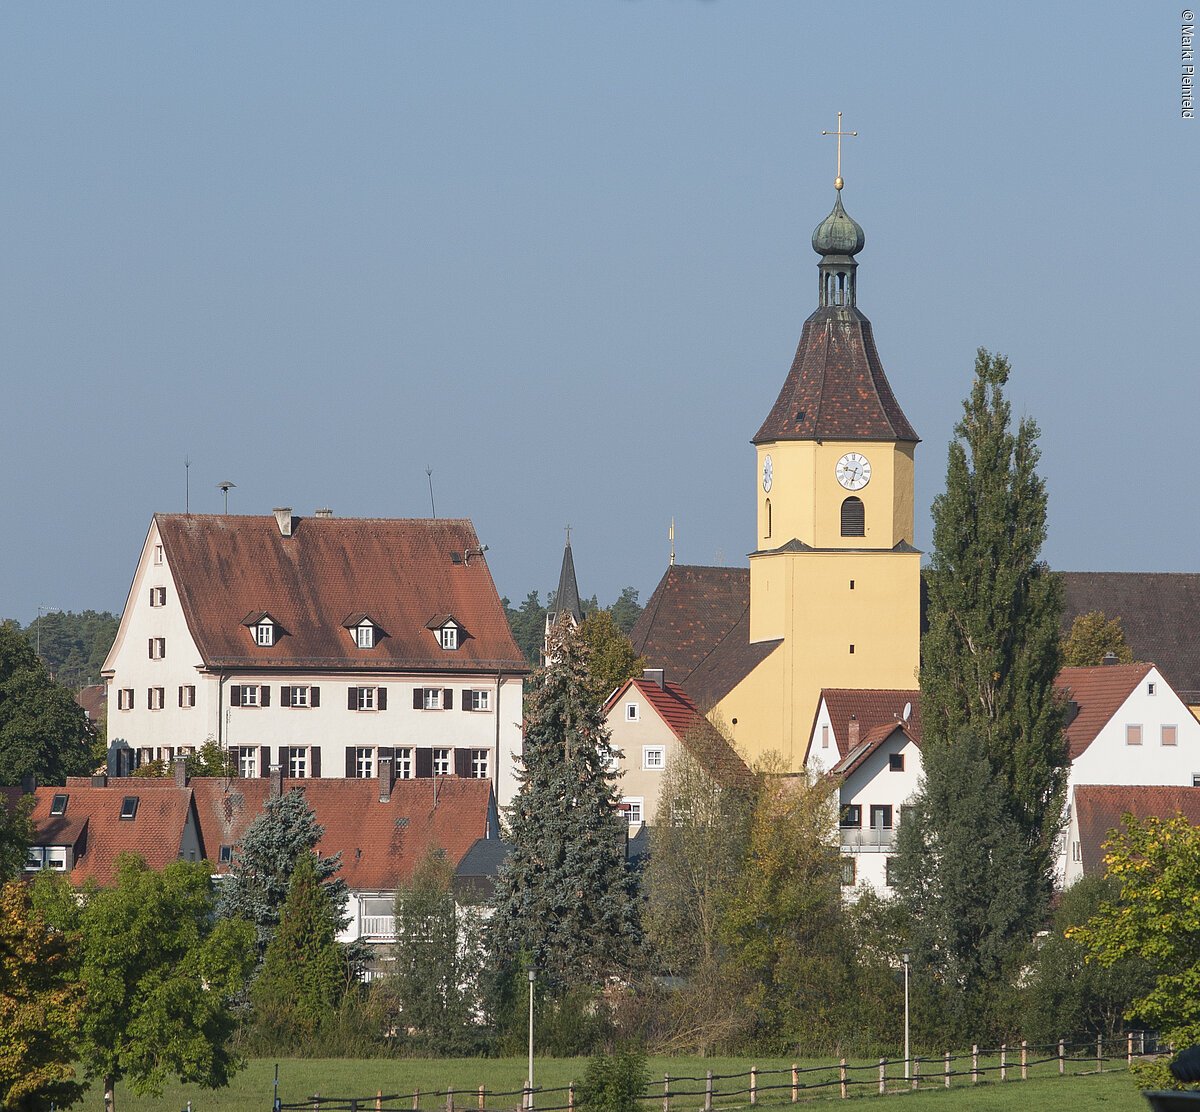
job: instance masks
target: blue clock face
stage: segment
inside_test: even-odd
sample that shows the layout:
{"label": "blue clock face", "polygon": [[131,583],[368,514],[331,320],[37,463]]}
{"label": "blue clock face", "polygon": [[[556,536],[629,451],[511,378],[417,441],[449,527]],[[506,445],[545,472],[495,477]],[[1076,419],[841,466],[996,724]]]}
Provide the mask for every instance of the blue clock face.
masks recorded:
{"label": "blue clock face", "polygon": [[767,455],[764,459],[762,473],[762,484],[764,492],[769,493],[772,487],[773,479],[773,462],[771,456]]}

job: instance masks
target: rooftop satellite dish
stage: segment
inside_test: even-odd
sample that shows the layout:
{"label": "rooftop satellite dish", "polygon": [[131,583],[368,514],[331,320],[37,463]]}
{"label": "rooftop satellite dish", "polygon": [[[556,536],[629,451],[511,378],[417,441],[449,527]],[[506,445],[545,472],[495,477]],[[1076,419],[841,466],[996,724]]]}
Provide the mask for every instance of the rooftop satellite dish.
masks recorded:
{"label": "rooftop satellite dish", "polygon": [[906,702],[902,714],[902,721],[907,722],[910,718],[912,710],[912,706],[911,702]]}

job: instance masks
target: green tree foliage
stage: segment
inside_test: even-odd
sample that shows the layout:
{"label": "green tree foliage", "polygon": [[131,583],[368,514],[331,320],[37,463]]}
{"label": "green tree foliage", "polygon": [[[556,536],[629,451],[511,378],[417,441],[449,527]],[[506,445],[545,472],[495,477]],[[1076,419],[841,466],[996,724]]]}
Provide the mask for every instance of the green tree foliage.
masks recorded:
{"label": "green tree foliage", "polygon": [[496,910],[490,927],[495,951],[502,963],[521,953],[528,955],[557,992],[578,985],[599,986],[610,975],[627,970],[641,936],[635,887],[625,862],[626,825],[619,810],[614,781],[608,769],[608,735],[589,687],[589,649],[564,620],[551,632],[551,663],[531,678],[527,726],[517,795],[507,811],[511,852],[498,880]]}
{"label": "green tree foliage", "polygon": [[623,588],[618,598],[609,609],[614,623],[621,632],[628,636],[631,632],[642,612],[643,608],[639,602],[639,591],[631,586]]}
{"label": "green tree foliage", "polygon": [[66,611],[55,611],[44,613],[25,628],[25,635],[31,646],[39,649],[41,658],[50,674],[66,687],[74,692],[84,685],[101,683],[101,668],[119,629],[119,618],[112,613],[87,610],[81,613]]}
{"label": "green tree foliage", "polygon": [[[227,750],[222,748],[211,736],[194,752],[186,755],[186,768],[189,777],[235,777],[237,773],[236,762]],[[134,772],[134,776],[152,778],[174,776],[173,764],[162,759],[142,763]]]}
{"label": "green tree foliage", "polygon": [[19,881],[8,881],[0,891],[0,1107],[15,1112],[47,1108],[52,1101],[62,1105],[71,1103],[83,1093],[72,1064],[83,1011],[83,989],[76,976],[72,940],[62,933],[51,931],[42,916],[32,908],[28,886]]}
{"label": "green tree foliage", "polygon": [[760,775],[743,866],[724,912],[721,934],[729,950],[730,971],[742,980],[753,1036],[768,1043],[814,1049],[834,1045],[841,1025],[840,1016],[850,985],[840,886],[840,864],[836,852],[836,785],[831,779],[813,779],[807,773]]}
{"label": "green tree foliage", "polygon": [[63,784],[66,776],[85,773],[92,767],[89,753],[92,731],[85,713],[68,689],[52,680],[17,625],[4,621],[0,626],[0,784],[18,784],[23,776],[33,774],[43,783]]}
{"label": "green tree foliage", "polygon": [[596,610],[586,617],[580,625],[579,635],[589,648],[588,687],[593,699],[600,704],[629,678],[640,675],[646,661],[636,653],[630,640],[617,626],[611,613],[605,610]]}
{"label": "green tree foliage", "polygon": [[24,869],[28,847],[32,844],[33,828],[29,818],[34,802],[32,794],[17,799],[7,800],[0,795],[0,884],[20,876]]}
{"label": "green tree foliage", "polygon": [[39,888],[39,905],[56,928],[76,933],[80,977],[86,996],[79,1051],[89,1077],[103,1081],[106,1112],[113,1112],[115,1082],[124,1079],[135,1093],[157,1095],[170,1077],[207,1088],[222,1087],[242,1064],[228,1045],[236,1024],[233,1002],[243,990],[253,959],[253,930],[247,923],[217,919],[209,867],[203,862],[176,862],[155,873],[137,855],[125,854],[118,859],[116,884],[111,888],[85,890],[72,899],[65,880],[49,877]]}
{"label": "green tree foliage", "polygon": [[583,1080],[579,1088],[578,1099],[581,1112],[639,1112],[642,1106],[639,1098],[648,1085],[649,1075],[645,1053],[637,1048],[628,1046],[619,1049],[614,1053],[597,1053],[589,1060]]}
{"label": "green tree foliage", "polygon": [[1112,652],[1119,663],[1133,663],[1133,653],[1125,638],[1121,617],[1109,619],[1103,611],[1092,611],[1076,617],[1062,647],[1062,662],[1064,666],[1086,667],[1102,664],[1107,653]]}
{"label": "green tree foliage", "polygon": [[336,1012],[348,985],[349,973],[342,947],[337,943],[338,915],[327,886],[320,880],[318,858],[310,850],[301,853],[293,868],[287,897],[281,909],[278,926],[267,946],[262,968],[251,989],[255,1025],[261,1041],[274,1049],[312,1048],[311,1041]]}
{"label": "green tree foliage", "polygon": [[1130,1003],[1125,1016],[1136,1016],[1159,1031],[1164,1040],[1181,1047],[1200,1042],[1200,894],[1196,889],[1200,870],[1200,831],[1182,817],[1136,819],[1127,813],[1123,830],[1117,831],[1106,845],[1106,870],[1120,890],[1116,899],[1102,901],[1098,911],[1085,925],[1068,928],[1067,937],[1084,948],[1090,958],[1110,970],[1136,957],[1157,971],[1152,987]]}
{"label": "green tree foliage", "polygon": [[1087,951],[1073,931],[1098,915],[1105,904],[1112,906],[1119,900],[1120,886],[1113,877],[1083,877],[1063,893],[1053,918],[1053,928],[1041,944],[1027,977],[1028,985],[1022,1001],[1023,1034],[1035,1042],[1050,1043],[1062,1037],[1069,1041],[1092,1042],[1099,1035],[1109,1042],[1123,1030],[1125,1017],[1135,1001],[1153,988],[1154,970],[1139,956],[1132,954],[1107,966],[1087,961]]}
{"label": "green tree foliage", "polygon": [[[1039,559],[1046,532],[1047,496],[1038,472],[1037,424],[1022,418],[1014,435],[1010,428],[1010,408],[1003,391],[1009,375],[1009,362],[980,348],[975,364],[975,379],[949,449],[946,488],[933,503],[934,550],[927,574],[929,629],[922,642],[921,690],[925,750],[955,744],[969,732],[982,742],[1008,808],[1020,828],[1032,874],[1048,900],[1065,792],[1068,758],[1062,730],[1063,708],[1053,686],[1060,664],[1061,582]],[[1027,934],[1035,927],[1032,921],[1020,925]],[[1035,917],[1042,909],[1035,903],[1029,909]]]}
{"label": "green tree foliage", "polygon": [[422,1053],[432,1055],[459,1054],[479,1049],[478,1029],[472,1021],[472,1010],[478,998],[478,976],[482,961],[479,921],[468,909],[458,909],[452,891],[453,867],[441,851],[431,851],[419,864],[412,877],[398,890],[395,905],[395,973],[389,988],[401,1026],[408,1032],[411,1045]]}
{"label": "green tree foliage", "polygon": [[[291,885],[292,875],[297,863],[315,849],[324,831],[309,807],[301,789],[294,789],[266,802],[263,812],[250,826],[234,850],[230,873],[221,888],[220,911],[225,917],[244,920],[254,924],[258,955],[262,956],[276,928]],[[340,868],[340,853],[329,857],[316,857],[315,869],[318,881],[328,887],[338,930],[346,925],[348,895],[344,881],[336,875]]]}
{"label": "green tree foliage", "polygon": [[1042,907],[1040,888],[1027,866],[1022,830],[1008,807],[1001,777],[994,769],[983,741],[968,731],[953,744],[924,747],[924,776],[900,826],[893,874],[896,890],[909,916],[914,967],[921,982],[939,985],[937,1011],[950,1036],[968,1040],[1004,1032],[1012,1004],[1011,989],[1030,938],[1029,927]]}
{"label": "green tree foliage", "polygon": [[539,593],[535,590],[529,593],[524,601],[518,609],[513,609],[507,596],[502,600],[513,637],[528,663],[535,666],[540,662],[545,633],[546,609],[539,600]]}

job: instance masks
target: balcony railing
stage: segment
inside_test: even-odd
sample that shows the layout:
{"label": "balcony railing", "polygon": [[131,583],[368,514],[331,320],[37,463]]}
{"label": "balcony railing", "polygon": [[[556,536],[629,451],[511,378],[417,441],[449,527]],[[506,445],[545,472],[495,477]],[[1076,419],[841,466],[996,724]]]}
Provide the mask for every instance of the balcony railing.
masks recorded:
{"label": "balcony railing", "polygon": [[361,936],[367,938],[375,938],[391,940],[395,938],[395,921],[393,915],[364,915],[361,919]]}
{"label": "balcony railing", "polygon": [[865,829],[842,827],[840,831],[841,846],[844,852],[885,852],[893,849],[895,838],[894,828],[869,827]]}

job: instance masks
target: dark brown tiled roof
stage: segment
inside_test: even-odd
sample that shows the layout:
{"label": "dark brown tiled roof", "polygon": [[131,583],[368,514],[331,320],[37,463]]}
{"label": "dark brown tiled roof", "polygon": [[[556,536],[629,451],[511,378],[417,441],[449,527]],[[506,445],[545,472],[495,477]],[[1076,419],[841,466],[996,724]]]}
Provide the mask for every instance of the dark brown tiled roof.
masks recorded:
{"label": "dark brown tiled roof", "polygon": [[1103,845],[1115,830],[1121,828],[1123,814],[1129,813],[1140,819],[1151,817],[1169,819],[1180,813],[1194,826],[1200,826],[1200,788],[1180,786],[1147,786],[1081,785],[1074,788],[1074,802],[1079,831],[1084,875],[1102,875],[1105,870]]}
{"label": "dark brown tiled roof", "polygon": [[820,308],[805,321],[794,361],[776,402],[752,441],[757,444],[776,440],[849,439],[916,441],[920,439],[903,413],[891,389],[878,356],[869,320],[855,308]]}
{"label": "dark brown tiled roof", "polygon": [[1078,706],[1078,713],[1069,722],[1064,732],[1068,742],[1070,760],[1074,761],[1086,750],[1154,665],[1147,663],[1124,664],[1092,666],[1063,668],[1055,679],[1055,686]]}
{"label": "dark brown tiled roof", "polygon": [[648,666],[663,669],[671,680],[680,684],[702,711],[714,705],[782,642],[749,643],[749,569],[672,564],[666,571],[630,634],[636,652],[645,658]]}
{"label": "dark brown tiled roof", "polygon": [[76,696],[76,701],[86,712],[90,721],[101,722],[105,720],[107,701],[107,684],[102,684],[83,686]]}
{"label": "dark brown tiled roof", "polygon": [[[292,536],[283,537],[273,516],[160,515],[155,516],[188,625],[206,664],[211,667],[342,668],[389,671],[525,671],[528,667],[515,643],[473,527],[466,520],[295,518]],[[452,613],[471,633],[457,650],[443,649],[426,625],[434,615]],[[273,647],[259,647],[241,623],[246,614],[267,611],[286,632]],[[372,649],[357,649],[343,624],[353,614],[366,614],[384,633]]]}
{"label": "dark brown tiled roof", "polygon": [[825,688],[820,694],[829,714],[836,747],[840,758],[844,759],[850,754],[849,725],[852,717],[858,720],[860,744],[881,727],[898,725],[906,703],[912,705],[906,732],[919,745],[921,740],[922,728],[919,689],[847,689]]}
{"label": "dark brown tiled roof", "polygon": [[1109,618],[1121,618],[1126,638],[1136,659],[1154,661],[1164,677],[1184,700],[1190,703],[1200,702],[1200,573],[1114,572],[1063,572],[1065,595],[1064,630],[1068,631],[1076,616],[1100,610]]}

